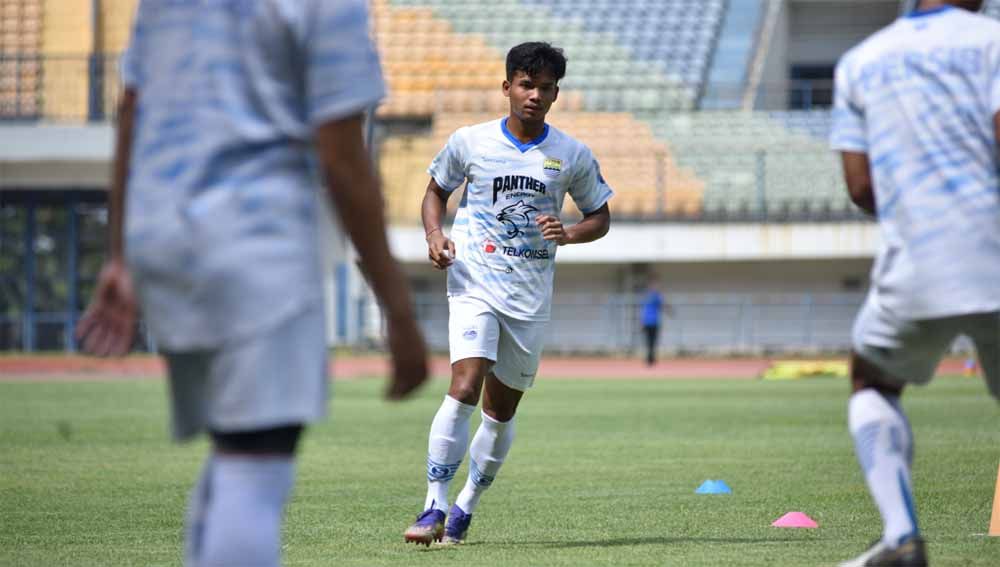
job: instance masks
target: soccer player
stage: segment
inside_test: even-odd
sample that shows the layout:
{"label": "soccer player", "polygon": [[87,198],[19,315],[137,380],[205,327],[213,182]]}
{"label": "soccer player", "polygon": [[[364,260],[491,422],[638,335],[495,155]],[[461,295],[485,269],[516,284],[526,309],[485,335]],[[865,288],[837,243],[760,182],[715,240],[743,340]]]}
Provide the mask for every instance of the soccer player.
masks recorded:
{"label": "soccer player", "polygon": [[[557,246],[590,242],[605,236],[611,224],[607,200],[613,195],[601,175],[590,149],[544,121],[559,92],[558,82],[565,75],[566,61],[561,50],[546,43],[532,42],[512,47],[507,56],[503,94],[510,100],[508,117],[458,129],[429,166],[430,178],[423,201],[422,214],[430,262],[438,269],[448,269],[449,339],[452,374],[450,388],[431,425],[427,463],[428,489],[423,513],[405,532],[405,540],[427,545],[443,536],[446,543],[462,543],[482,493],[492,484],[514,440],[516,408],[524,392],[532,386],[539,363],[551,302]],[[449,512],[448,487],[467,450],[470,418],[483,393],[482,422],[471,443],[468,480]],[[449,239],[443,227],[447,199],[466,182],[466,188]],[[558,218],[567,192],[585,216],[577,224],[565,227]]]}
{"label": "soccer player", "polygon": [[213,445],[190,499],[187,515],[185,562],[188,566],[275,567],[280,563],[280,531],[284,507],[293,485],[296,444],[305,425],[324,416],[327,403],[327,354],[320,259],[321,176],[386,315],[394,372],[387,396],[400,399],[426,379],[426,352],[414,320],[407,285],[387,246],[380,191],[362,140],[363,112],[384,97],[384,87],[378,60],[368,34],[365,0],[143,0],[139,6],[129,47],[122,61],[124,92],[120,105],[113,184],[109,198],[110,250],[91,303],[77,330],[85,350],[98,355],[122,355],[130,348],[139,303],[151,333],[168,366],[174,436],[181,441],[207,431]]}
{"label": "soccer player", "polygon": [[924,1],[913,11],[846,53],[837,65],[832,147],[842,152],[843,167],[852,201],[878,218],[883,242],[872,270],[870,292],[854,324],[852,366],[853,393],[848,404],[848,424],[867,485],[883,519],[883,534],[868,550],[844,566],[883,565],[926,566],[925,546],[919,531],[911,481],[913,435],[899,398],[905,384],[929,382],[941,357],[957,334],[967,334],[975,343],[989,390],[994,397],[1000,396],[1000,196],[998,154],[1000,135],[1000,22],[972,13],[981,7],[978,1]]}

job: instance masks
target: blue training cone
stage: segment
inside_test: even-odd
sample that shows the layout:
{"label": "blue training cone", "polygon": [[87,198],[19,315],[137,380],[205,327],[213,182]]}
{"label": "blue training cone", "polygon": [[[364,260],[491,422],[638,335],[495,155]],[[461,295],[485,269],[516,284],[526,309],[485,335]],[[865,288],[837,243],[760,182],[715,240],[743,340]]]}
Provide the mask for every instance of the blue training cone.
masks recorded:
{"label": "blue training cone", "polygon": [[712,480],[710,479],[703,482],[696,490],[696,494],[730,494],[732,491],[725,481],[721,480]]}

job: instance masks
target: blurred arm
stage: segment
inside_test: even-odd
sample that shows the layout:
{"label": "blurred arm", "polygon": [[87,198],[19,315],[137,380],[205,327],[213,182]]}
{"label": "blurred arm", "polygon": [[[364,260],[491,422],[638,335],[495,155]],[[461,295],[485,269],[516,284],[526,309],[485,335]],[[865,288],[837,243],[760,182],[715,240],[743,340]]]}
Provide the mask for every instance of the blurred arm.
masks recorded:
{"label": "blurred arm", "polygon": [[853,203],[869,214],[876,216],[876,206],[868,156],[864,153],[850,152],[841,152],[845,180],[847,184],[850,197]]}
{"label": "blurred arm", "polygon": [[122,261],[124,250],[123,234],[124,214],[124,208],[132,146],[134,118],[138,94],[135,89],[126,88],[118,104],[118,126],[116,130],[116,141],[111,183],[108,206],[109,210],[109,249],[110,261]]}
{"label": "blurred arm", "polygon": [[[994,119],[995,138],[997,143],[998,153],[1000,153],[1000,112],[995,114]],[[998,159],[1000,159],[1000,155],[997,155]]]}
{"label": "blurred arm", "polygon": [[328,122],[319,127],[316,134],[319,154],[326,178],[328,192],[343,226],[359,255],[363,270],[386,315],[389,344],[394,363],[394,377],[387,395],[391,398],[403,397],[425,381],[427,374],[426,350],[415,321],[408,286],[404,275],[390,252],[386,235],[383,200],[380,188],[364,145],[362,132],[363,118],[361,113]]}
{"label": "blurred arm", "polygon": [[134,118],[138,92],[132,88],[126,88],[119,102],[115,152],[112,173],[112,182],[108,198],[109,228],[109,245],[108,256],[98,277],[90,303],[77,325],[76,336],[85,352],[100,356],[120,356],[129,352],[134,339],[138,308],[136,297],[129,272],[124,261],[123,227],[125,202],[133,137]]}

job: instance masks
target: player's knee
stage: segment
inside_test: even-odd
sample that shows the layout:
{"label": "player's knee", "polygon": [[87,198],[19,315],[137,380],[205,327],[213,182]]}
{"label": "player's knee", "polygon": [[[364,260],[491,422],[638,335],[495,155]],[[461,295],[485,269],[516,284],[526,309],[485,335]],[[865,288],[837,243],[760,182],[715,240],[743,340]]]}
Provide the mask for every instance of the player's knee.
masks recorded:
{"label": "player's knee", "polygon": [[867,361],[856,353],[852,353],[851,360],[851,369],[852,391],[857,392],[867,388],[876,390],[883,394],[897,396],[901,394],[902,387],[890,379],[891,378],[875,365]]}
{"label": "player's knee", "polygon": [[476,405],[479,403],[480,389],[474,382],[466,381],[462,381],[457,383],[453,383],[449,389],[448,395],[462,403],[468,405]]}
{"label": "player's knee", "polygon": [[516,406],[508,408],[484,407],[482,412],[484,413],[495,421],[503,423],[507,422],[513,419],[516,411]]}
{"label": "player's knee", "polygon": [[301,424],[258,430],[231,432],[212,431],[211,436],[216,450],[226,453],[256,455],[294,455],[303,428]]}

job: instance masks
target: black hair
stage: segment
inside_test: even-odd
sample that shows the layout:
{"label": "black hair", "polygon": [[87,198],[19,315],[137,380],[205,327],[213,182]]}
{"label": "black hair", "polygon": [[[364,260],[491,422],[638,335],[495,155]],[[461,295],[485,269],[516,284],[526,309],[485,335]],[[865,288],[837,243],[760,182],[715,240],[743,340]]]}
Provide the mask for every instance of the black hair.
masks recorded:
{"label": "black hair", "polygon": [[506,56],[506,77],[508,81],[512,80],[515,74],[520,70],[530,76],[534,76],[542,72],[549,71],[557,81],[561,80],[565,74],[567,61],[562,49],[554,47],[547,42],[528,42],[512,47]]}

